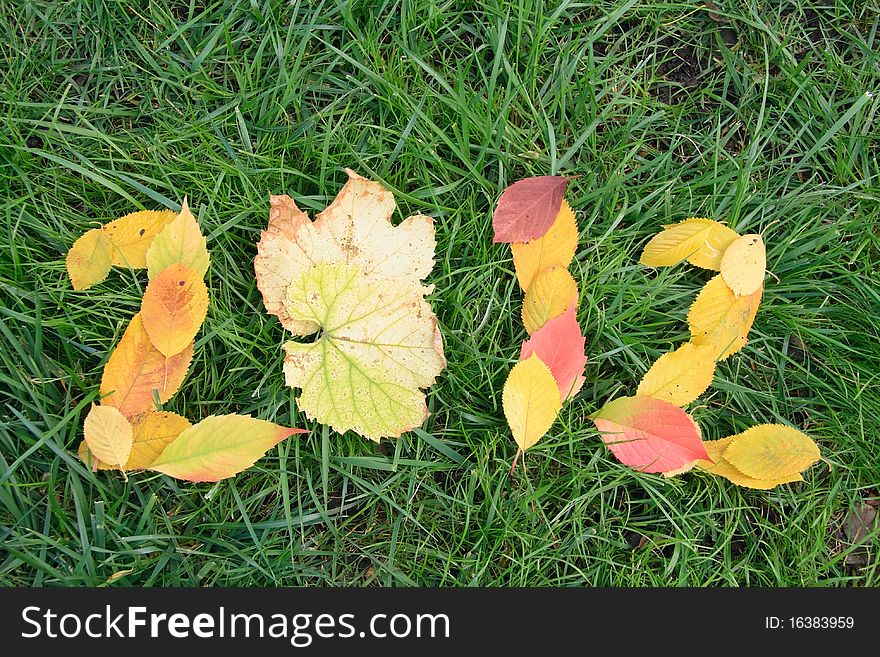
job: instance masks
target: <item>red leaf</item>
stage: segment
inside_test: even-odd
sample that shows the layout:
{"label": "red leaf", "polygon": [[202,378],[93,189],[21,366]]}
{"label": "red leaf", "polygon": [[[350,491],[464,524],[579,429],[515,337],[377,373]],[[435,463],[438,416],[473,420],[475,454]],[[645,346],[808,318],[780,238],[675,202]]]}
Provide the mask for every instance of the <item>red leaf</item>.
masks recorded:
{"label": "red leaf", "polygon": [[688,414],[680,408],[664,401],[647,397],[636,396],[615,399],[591,416],[604,441],[620,461],[636,470],[653,473],[676,470],[697,459],[712,460],[707,453],[701,439],[698,426]]}
{"label": "red leaf", "polygon": [[584,352],[585,338],[582,334],[575,315],[575,306],[571,305],[563,314],[549,321],[524,342],[521,349],[520,360],[524,360],[534,353],[550,368],[560,390],[560,396],[563,400],[573,396],[579,391],[585,379],[582,374],[587,359]]}
{"label": "red leaf", "polygon": [[517,181],[505,189],[499,200],[493,217],[494,243],[525,242],[542,237],[549,229],[560,210],[563,197],[568,181],[567,177],[555,176],[540,176]]}

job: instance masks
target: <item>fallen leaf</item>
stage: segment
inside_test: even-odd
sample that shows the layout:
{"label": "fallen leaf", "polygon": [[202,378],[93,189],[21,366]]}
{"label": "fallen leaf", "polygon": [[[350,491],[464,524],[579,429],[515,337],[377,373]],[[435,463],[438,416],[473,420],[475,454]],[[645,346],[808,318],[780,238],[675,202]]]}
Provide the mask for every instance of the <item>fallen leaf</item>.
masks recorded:
{"label": "fallen leaf", "polygon": [[[133,434],[131,452],[123,468],[128,471],[146,468],[157,458],[167,444],[171,442],[184,430],[192,425],[186,418],[170,412],[160,411],[152,411],[135,416],[130,420]],[[81,444],[77,454],[87,465],[91,462],[93,469],[106,470],[119,469],[119,465],[110,465],[100,460],[89,451],[85,439]]]}
{"label": "fallen leaf", "polygon": [[557,384],[550,369],[536,354],[532,355],[516,364],[511,370],[504,385],[502,396],[503,409],[515,440],[521,451],[525,451],[540,440],[549,430],[556,418],[561,407],[561,399]]}
{"label": "fallen leaf", "polygon": [[715,369],[715,350],[711,347],[685,343],[674,351],[665,354],[658,358],[642,379],[636,394],[661,399],[677,406],[684,406],[694,401],[711,385]]}
{"label": "fallen leaf", "polygon": [[583,374],[586,361],[585,349],[585,338],[582,334],[576,318],[575,307],[573,304],[561,315],[547,322],[522,344],[520,360],[524,361],[534,354],[538,356],[542,362],[548,366],[557,384],[562,401],[574,396],[581,388],[585,380]]}
{"label": "fallen leaf", "polygon": [[311,222],[288,196],[271,196],[270,222],[257,246],[258,253],[254,263],[257,283],[268,312],[278,316],[283,326],[295,335],[309,335],[319,329],[314,322],[291,318],[284,308],[287,287],[310,268],[323,263],[342,263],[359,267],[366,282],[384,281],[389,285],[415,286],[430,273],[434,263],[435,240],[432,217],[424,215],[410,216],[395,227],[390,221],[395,207],[393,195],[380,184],[362,177],[346,168],[349,179],[333,202]]}
{"label": "fallen leaf", "polygon": [[542,237],[548,230],[559,212],[568,180],[567,178],[558,176],[540,176],[520,180],[507,187],[500,197],[493,216],[494,243],[509,242],[526,242]]}
{"label": "fallen leaf", "polygon": [[695,462],[696,467],[708,473],[725,478],[737,485],[749,488],[763,490],[769,490],[781,484],[804,481],[799,471],[786,476],[774,479],[757,479],[744,474],[728,462],[724,457],[724,453],[736,436],[730,436],[716,441],[704,441],[704,446],[711,460],[699,460]]}
{"label": "fallen leaf", "polygon": [[526,293],[522,308],[522,317],[526,330],[530,335],[534,333],[549,321],[563,314],[568,307],[576,305],[578,296],[578,290],[577,285],[570,273],[563,267],[552,267],[539,273],[532,282]]}
{"label": "fallen leaf", "polygon": [[574,213],[567,201],[563,200],[559,211],[553,223],[544,235],[528,242],[516,242],[511,245],[516,274],[521,288],[527,291],[535,276],[541,271],[553,267],[567,268],[574,256],[578,240],[578,232]]}
{"label": "fallen leaf", "polygon": [[350,429],[377,442],[383,437],[396,437],[422,423],[428,416],[425,395],[420,389],[431,384],[446,365],[441,337],[434,314],[424,298],[422,285],[410,282],[370,282],[359,266],[337,263],[313,266],[289,285],[285,305],[288,315],[295,320],[312,322],[323,328],[320,337],[311,343],[286,342],[284,369],[287,385],[303,389],[297,405],[308,416],[342,433]]}
{"label": "fallen leaf", "polygon": [[724,452],[724,459],[748,477],[763,480],[772,480],[785,478],[801,472],[821,459],[818,446],[807,436],[794,428],[778,424],[765,424],[756,426],[734,436],[730,444]]}
{"label": "fallen leaf", "polygon": [[692,337],[691,341],[694,345],[713,347],[717,360],[723,360],[740,350],[747,343],[747,336],[756,315],[763,291],[760,287],[749,296],[736,296],[720,275],[716,275],[704,287],[689,310],[688,320]]}
{"label": "fallen leaf", "polygon": [[679,407],[658,399],[635,396],[615,399],[591,416],[603,440],[618,460],[636,470],[652,473],[666,472],[678,469],[695,460],[709,458],[701,440],[699,428],[692,418]]}
{"label": "fallen leaf", "polygon": [[189,344],[184,350],[168,359],[153,345],[144,329],[140,313],[134,315],[122,337],[105,365],[100,386],[102,404],[116,407],[128,418],[146,411],[154,410],[153,389],[157,390],[160,401],[164,403],[178,390],[188,370],[193,353],[193,343]]}
{"label": "fallen leaf", "polygon": [[146,253],[156,235],[178,215],[174,212],[169,210],[157,211],[147,211],[133,212],[103,225],[103,232],[111,246],[112,265],[121,267],[138,268],[143,268],[147,267]]}
{"label": "fallen leaf", "polygon": [[170,357],[181,352],[191,343],[198,332],[206,316],[209,301],[207,288],[200,275],[180,264],[172,264],[164,269],[149,282],[143,297],[140,314],[144,329],[155,347],[165,356]]}
{"label": "fallen leaf", "polygon": [[[844,535],[848,543],[855,546],[865,543],[869,533],[877,530],[877,518],[876,509],[868,504],[860,504],[850,509],[845,518],[843,525]],[[847,554],[845,558],[845,563],[852,566],[861,567],[867,566],[869,560],[868,545],[864,544]]]}
{"label": "fallen leaf", "polygon": [[652,267],[673,266],[684,260],[698,267],[718,271],[721,267],[722,257],[726,250],[739,236],[736,232],[724,225],[709,219],[695,217],[686,219],[676,224],[664,225],[665,230],[654,236],[645,247],[640,258],[641,264]]}
{"label": "fallen leaf", "polygon": [[133,433],[131,425],[124,415],[118,409],[108,406],[101,406],[93,405],[84,422],[84,433],[85,441],[90,451],[103,462],[109,465],[123,465],[128,459],[133,445]]}
{"label": "fallen leaf", "polygon": [[211,416],[184,430],[168,445],[148,468],[176,478],[196,482],[212,482],[233,476],[252,465],[272,447],[289,436],[298,433],[307,433],[303,430],[283,427],[270,422],[236,414],[220,416]]}
{"label": "fallen leaf", "polygon": [[204,277],[210,263],[210,259],[205,240],[194,217],[189,209],[187,201],[185,198],[180,213],[155,236],[146,253],[146,261],[149,279],[153,279],[169,266],[175,264],[181,264],[195,272],[198,277]]}
{"label": "fallen leaf", "polygon": [[747,296],[762,288],[766,267],[766,250],[761,234],[748,234],[739,238],[728,247],[724,254],[721,264],[721,275],[729,288],[738,296]]}
{"label": "fallen leaf", "polygon": [[104,280],[107,276],[111,268],[111,260],[110,244],[101,229],[97,228],[88,231],[75,242],[69,251],[66,258],[66,267],[74,290],[84,290]]}

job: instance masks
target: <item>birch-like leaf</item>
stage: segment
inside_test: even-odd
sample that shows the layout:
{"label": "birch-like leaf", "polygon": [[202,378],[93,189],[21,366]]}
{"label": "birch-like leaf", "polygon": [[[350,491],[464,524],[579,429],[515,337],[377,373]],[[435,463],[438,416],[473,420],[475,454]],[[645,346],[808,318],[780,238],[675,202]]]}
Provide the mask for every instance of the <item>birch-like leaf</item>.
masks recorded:
{"label": "birch-like leaf", "polygon": [[110,271],[112,262],[111,251],[111,245],[100,228],[96,228],[86,232],[73,244],[66,257],[66,267],[74,290],[84,290],[104,280]]}
{"label": "birch-like leaf", "polygon": [[145,291],[140,312],[144,328],[153,344],[163,355],[170,357],[181,352],[191,343],[198,332],[206,316],[209,301],[207,288],[200,275],[180,264],[175,263],[167,267],[150,281]]}
{"label": "birch-like leaf", "polygon": [[727,249],[739,236],[736,232],[724,225],[709,219],[696,217],[686,219],[676,224],[664,225],[664,230],[653,237],[645,247],[640,259],[641,264],[653,267],[671,266],[685,260],[698,267],[713,270],[720,270],[723,255]]}
{"label": "birch-like leaf", "polygon": [[712,347],[716,360],[723,360],[740,350],[747,342],[747,336],[757,313],[763,291],[762,286],[748,296],[737,296],[727,285],[721,275],[716,275],[703,288],[689,310],[688,320],[692,337],[691,341],[694,345]]}
{"label": "birch-like leaf", "polygon": [[721,275],[728,286],[737,296],[748,296],[763,286],[766,266],[766,249],[761,234],[747,234],[733,242],[726,250],[721,262]]}
{"label": "birch-like leaf", "polygon": [[123,465],[128,459],[133,445],[133,433],[131,424],[119,410],[110,406],[101,406],[93,405],[84,422],[84,438],[91,452],[105,464],[118,466]]}
{"label": "birch-like leaf", "polygon": [[119,267],[142,268],[147,267],[146,253],[158,233],[176,217],[177,213],[169,210],[157,211],[146,210],[131,213],[114,220],[104,225],[102,229],[111,246],[112,265]]}
{"label": "birch-like leaf", "polygon": [[657,398],[678,406],[684,406],[692,402],[708,388],[712,381],[715,369],[714,348],[685,343],[675,350],[667,353],[658,358],[642,379],[637,391],[637,395]]}
{"label": "birch-like leaf", "polygon": [[503,388],[502,399],[504,412],[518,447],[524,451],[539,441],[551,427],[557,416],[561,406],[561,400],[557,384],[549,368],[536,354],[532,355],[516,364],[511,370]]}
{"label": "birch-like leaf", "polygon": [[574,213],[567,201],[563,200],[557,216],[546,233],[539,238],[526,242],[517,242],[510,244],[517,278],[522,289],[527,291],[538,272],[553,267],[567,268],[574,256],[578,240],[578,231]]}

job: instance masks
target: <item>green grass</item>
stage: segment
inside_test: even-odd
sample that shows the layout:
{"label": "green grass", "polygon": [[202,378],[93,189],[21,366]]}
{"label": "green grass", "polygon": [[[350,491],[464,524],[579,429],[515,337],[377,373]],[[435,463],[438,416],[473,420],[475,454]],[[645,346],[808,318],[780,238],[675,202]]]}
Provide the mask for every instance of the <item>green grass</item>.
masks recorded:
{"label": "green grass", "polygon": [[[480,2],[125,2],[77,0],[23,3],[0,0],[0,219],[6,237],[0,253],[0,582],[6,585],[541,585],[879,585],[876,530],[867,537],[874,565],[849,567],[839,527],[852,505],[880,495],[880,202],[877,113],[879,8],[876,2],[714,1],[719,13],[679,0],[600,0],[588,3]],[[271,193],[289,193],[309,212],[323,208],[345,180],[344,166],[384,182],[398,198],[397,220],[417,211],[435,216],[438,241],[432,302],[442,325],[449,365],[428,395],[432,415],[422,429],[381,445],[313,425],[301,415],[281,373],[282,327],[263,310],[251,266]],[[190,484],[154,474],[92,474],[75,456],[85,412],[96,398],[102,367],[140,301],[146,274],[121,270],[88,292],[73,292],[63,267],[66,250],[88,227],[139,208],[176,208],[186,194],[208,238],[212,303],[187,381],[167,407],[192,419],[234,411],[312,430],[287,441],[245,473],[215,485]],[[718,367],[714,386],[692,410],[708,440],[760,423],[785,422],[809,432],[828,461],[809,470],[806,482],[761,493],[695,472],[672,480],[633,472],[612,458],[586,416],[612,397],[631,393],[655,357],[687,338],[686,310],[708,274],[690,267],[650,270],[638,265],[639,250],[660,225],[697,214],[727,221],[735,230],[763,232],[772,274],[747,347]],[[508,474],[515,450],[500,407],[501,388],[525,337],[509,247],[491,244],[491,210],[503,186],[521,177],[555,173],[578,176],[568,189],[582,235],[572,271],[582,290],[578,316],[588,338],[587,383],[513,479]]]}

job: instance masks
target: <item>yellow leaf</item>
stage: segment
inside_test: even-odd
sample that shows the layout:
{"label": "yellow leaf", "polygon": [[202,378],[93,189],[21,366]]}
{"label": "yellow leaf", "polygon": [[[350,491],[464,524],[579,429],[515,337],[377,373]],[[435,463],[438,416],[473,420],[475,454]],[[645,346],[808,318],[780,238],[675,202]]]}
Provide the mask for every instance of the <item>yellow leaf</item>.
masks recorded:
{"label": "yellow leaf", "polygon": [[688,218],[676,224],[664,226],[665,230],[656,235],[648,242],[640,258],[641,264],[652,267],[672,266],[686,259],[691,264],[705,269],[720,270],[722,257],[726,250],[739,236],[736,232],[724,225],[706,218]]}
{"label": "yellow leaf", "polygon": [[688,320],[692,337],[691,342],[698,346],[711,346],[718,360],[723,360],[740,350],[747,343],[747,335],[753,323],[762,295],[763,287],[747,296],[736,296],[725,283],[721,275],[716,275],[704,287],[691,307],[688,316]]}
{"label": "yellow leaf", "polygon": [[157,234],[176,217],[176,213],[170,210],[158,211],[147,211],[134,212],[114,220],[103,226],[104,234],[111,245],[112,265],[121,267],[138,268],[143,268],[147,266],[146,255],[148,249]]}
{"label": "yellow leaf", "polygon": [[305,343],[289,342],[285,344],[284,372],[288,386],[303,388],[297,405],[308,417],[329,425],[341,434],[351,429],[376,442],[383,437],[396,437],[422,423],[428,415],[425,394],[419,389],[432,384],[446,364],[441,337],[433,312],[423,297],[422,286],[409,282],[368,282],[358,266],[337,263],[315,265],[290,284],[285,306],[289,316],[300,321],[314,322],[323,329],[319,340]]}
{"label": "yellow leaf", "polygon": [[794,473],[782,478],[764,480],[748,477],[728,462],[723,455],[735,437],[731,436],[717,441],[705,441],[704,445],[708,454],[715,462],[700,460],[696,461],[697,468],[711,474],[725,478],[737,485],[754,489],[769,490],[781,484],[804,481],[800,473]]}
{"label": "yellow leaf", "polygon": [[165,356],[170,357],[184,350],[192,341],[199,330],[205,318],[208,306],[208,291],[200,275],[180,264],[172,264],[152,279],[148,285],[144,294],[140,313],[144,328],[154,346]]}
{"label": "yellow leaf", "polygon": [[520,449],[524,451],[539,441],[551,427],[556,418],[561,407],[561,401],[558,387],[550,369],[534,354],[527,359],[516,364],[509,373],[503,389],[502,398],[504,412],[516,442]]}
{"label": "yellow leaf", "polygon": [[146,468],[151,465],[162,452],[168,444],[172,442],[185,430],[192,426],[187,419],[174,413],[162,411],[153,411],[140,414],[132,418],[133,436],[133,445],[131,454],[126,464],[125,470],[132,470]]}
{"label": "yellow leaf", "polygon": [[527,291],[535,276],[541,271],[556,266],[565,268],[572,262],[578,241],[578,231],[574,214],[568,202],[563,200],[560,210],[551,226],[543,236],[529,242],[513,242],[511,246],[517,278],[522,289]]}
{"label": "yellow leaf", "polygon": [[140,313],[134,316],[105,366],[100,387],[103,405],[115,406],[128,418],[146,411],[154,410],[153,389],[157,390],[160,401],[164,403],[178,390],[187,372],[193,353],[192,342],[177,355],[167,358],[153,345],[144,329]]}
{"label": "yellow leaf", "polygon": [[249,467],[272,447],[294,433],[303,433],[303,430],[282,427],[266,421],[235,414],[221,416],[211,416],[181,432],[172,442],[168,444],[149,468],[176,478],[197,482],[218,480],[230,477]]}
{"label": "yellow leaf", "polygon": [[522,309],[522,318],[527,331],[532,334],[543,326],[546,322],[559,316],[570,306],[576,303],[578,295],[577,285],[570,273],[564,267],[552,267],[537,273],[526,293]]}
{"label": "yellow leaf", "polygon": [[683,406],[692,402],[708,388],[713,379],[715,367],[715,350],[710,347],[685,343],[674,351],[661,355],[644,376],[637,390],[637,395],[658,398],[678,406]]}
{"label": "yellow leaf", "polygon": [[190,211],[185,198],[181,212],[155,236],[146,253],[146,260],[149,278],[153,279],[171,264],[180,264],[192,270],[200,277],[204,276],[210,264],[210,259],[205,240],[194,217]]}
{"label": "yellow leaf", "polygon": [[776,424],[766,424],[753,427],[735,436],[724,452],[724,459],[747,476],[762,480],[779,479],[799,473],[821,459],[818,446],[805,434],[788,426]]}
{"label": "yellow leaf", "polygon": [[732,243],[725,252],[721,264],[721,275],[729,288],[738,296],[746,296],[751,294],[762,287],[766,266],[766,250],[761,234],[746,234]]}
{"label": "yellow leaf", "polygon": [[[316,323],[290,317],[284,307],[287,286],[317,264],[342,263],[359,267],[367,284],[382,281],[391,286],[405,286],[420,285],[420,281],[430,273],[434,263],[435,238],[432,218],[425,215],[413,215],[394,226],[391,219],[395,206],[393,195],[380,184],[362,177],[346,168],[349,179],[332,203],[311,222],[288,196],[271,196],[270,220],[267,230],[262,232],[254,265],[258,286],[268,312],[277,315],[283,326],[295,335],[308,335],[319,329]],[[426,293],[432,288],[423,288]]]}
{"label": "yellow leaf", "polygon": [[111,260],[110,245],[101,229],[96,228],[88,231],[75,242],[67,254],[66,263],[67,270],[74,290],[84,290],[104,280],[111,269]]}
{"label": "yellow leaf", "polygon": [[131,425],[124,415],[118,409],[108,406],[101,406],[93,405],[84,422],[84,436],[89,450],[103,462],[109,465],[121,465],[127,461],[131,451],[133,442],[133,433]]}

